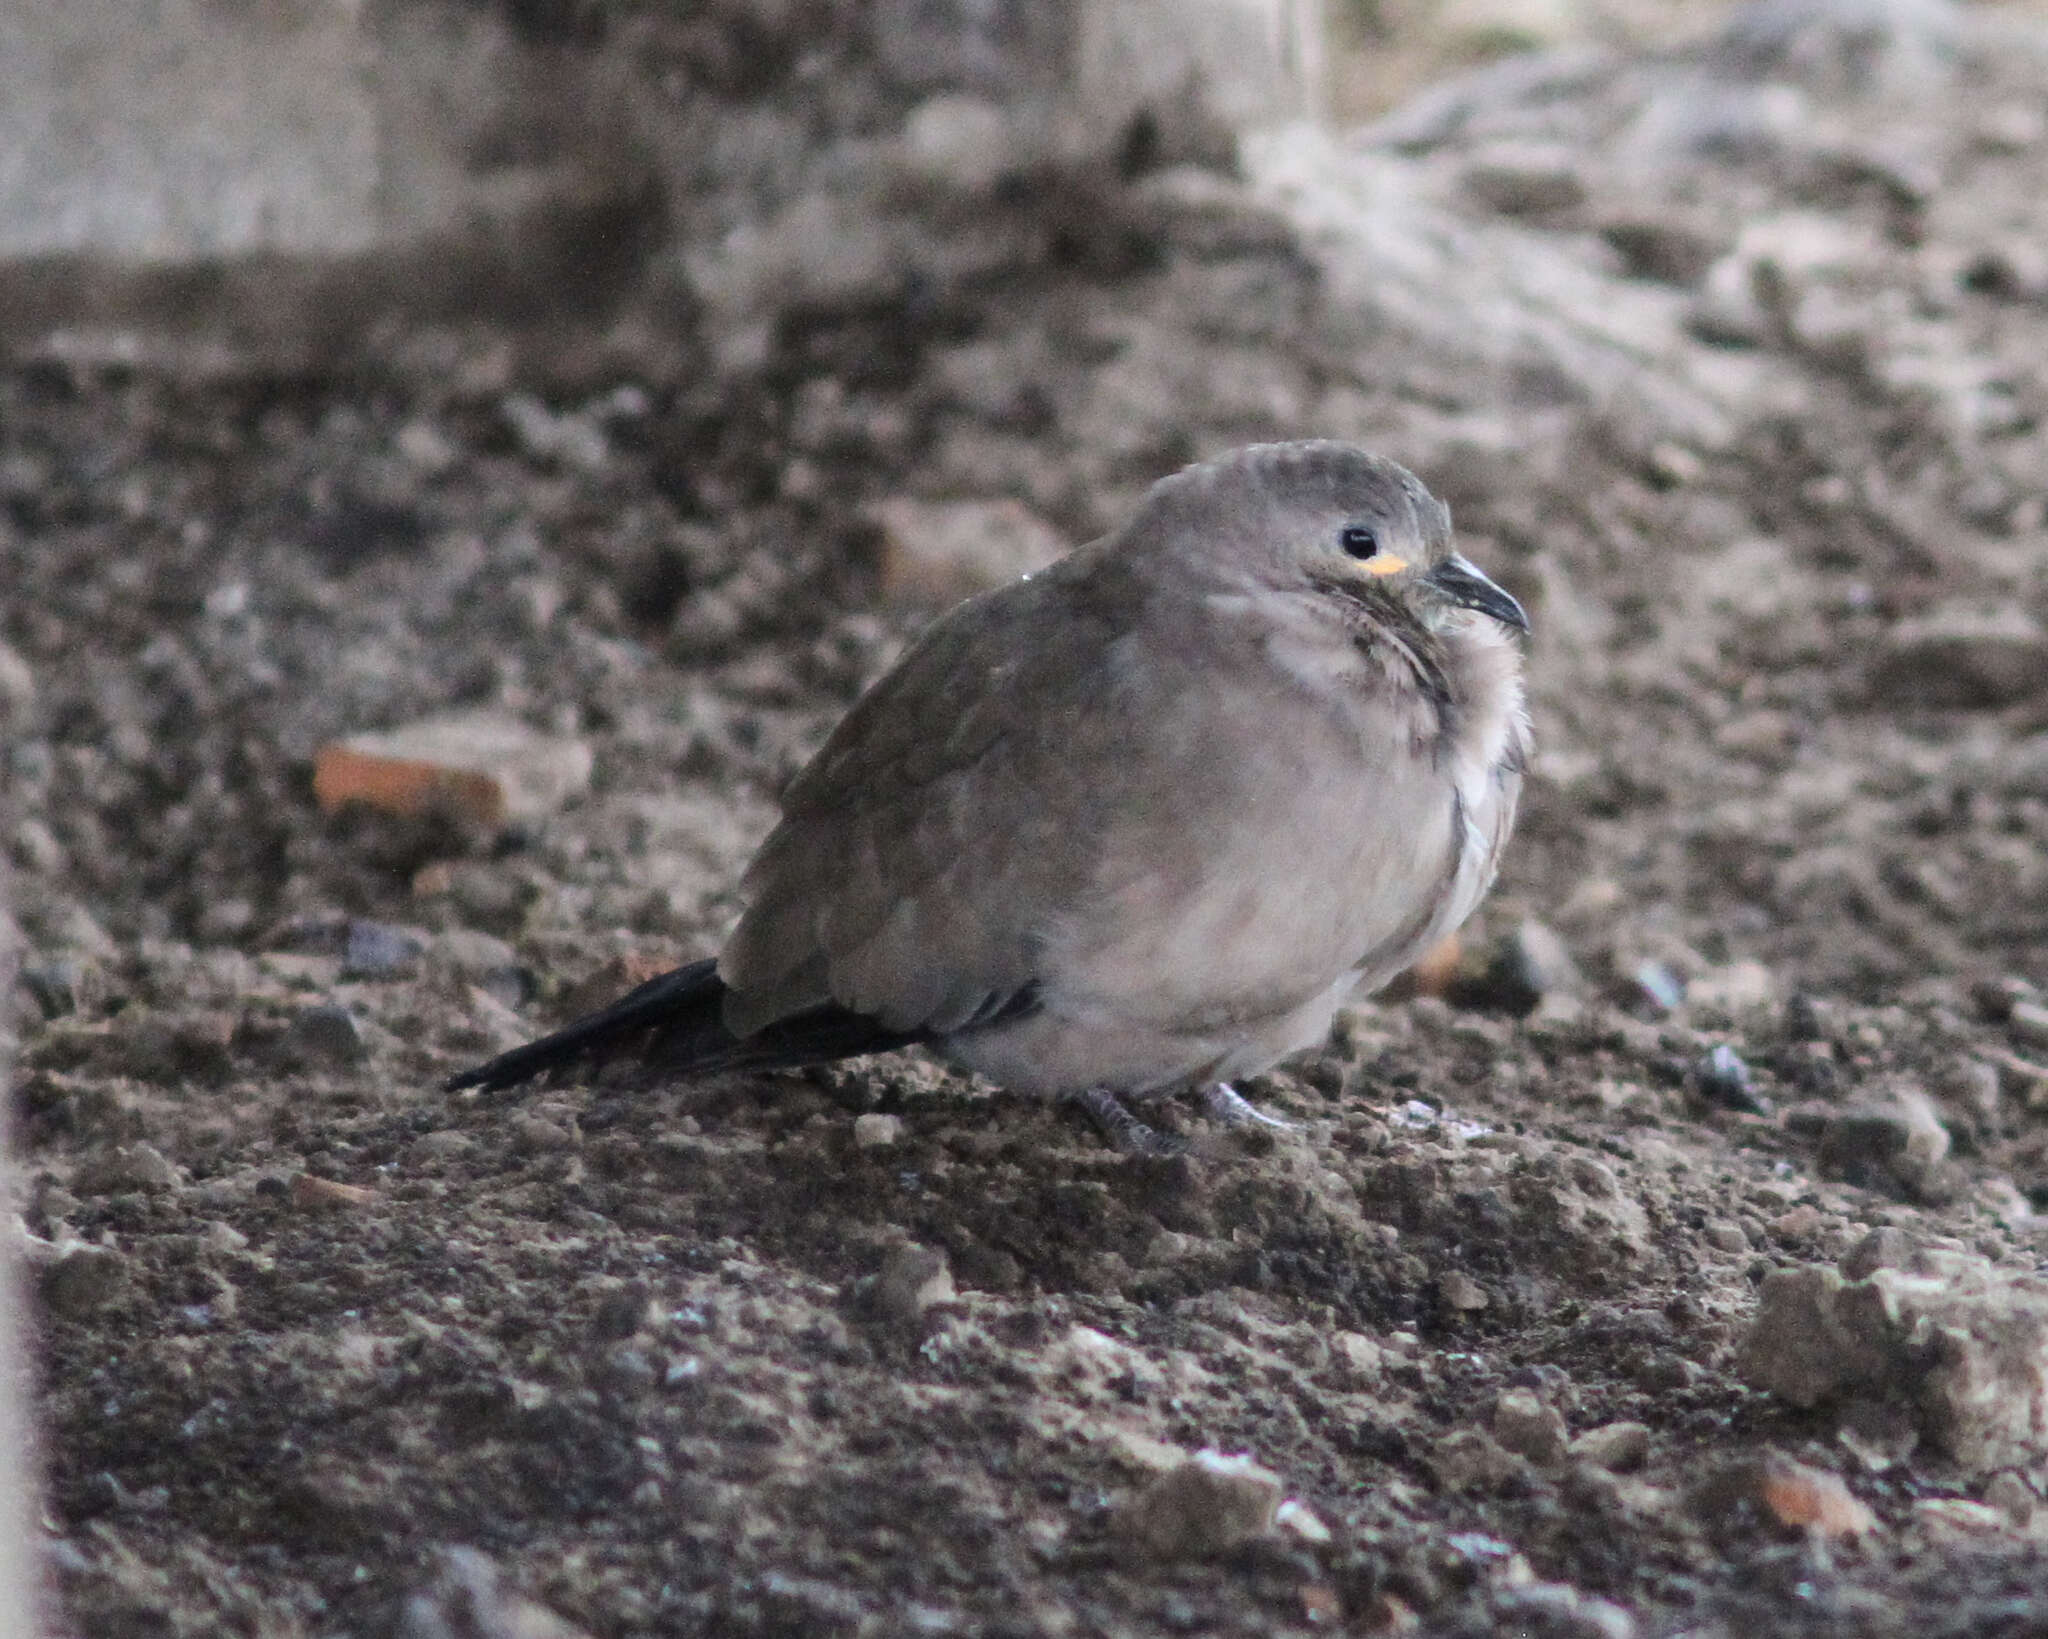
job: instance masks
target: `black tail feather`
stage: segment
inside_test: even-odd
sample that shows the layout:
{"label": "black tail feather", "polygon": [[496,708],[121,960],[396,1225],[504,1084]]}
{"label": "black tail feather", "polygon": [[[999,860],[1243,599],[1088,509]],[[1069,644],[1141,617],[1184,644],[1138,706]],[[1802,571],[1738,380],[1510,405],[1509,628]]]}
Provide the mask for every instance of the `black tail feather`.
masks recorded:
{"label": "black tail feather", "polygon": [[870,1017],[828,1003],[776,1022],[747,1037],[735,1037],[721,1021],[726,986],[717,974],[715,960],[707,959],[650,979],[605,1008],[576,1020],[561,1029],[446,1080],[444,1091],[507,1089],[555,1069],[579,1063],[596,1064],[628,1054],[663,1072],[680,1077],[717,1070],[791,1068],[916,1044],[926,1039],[922,1032],[892,1031]]}

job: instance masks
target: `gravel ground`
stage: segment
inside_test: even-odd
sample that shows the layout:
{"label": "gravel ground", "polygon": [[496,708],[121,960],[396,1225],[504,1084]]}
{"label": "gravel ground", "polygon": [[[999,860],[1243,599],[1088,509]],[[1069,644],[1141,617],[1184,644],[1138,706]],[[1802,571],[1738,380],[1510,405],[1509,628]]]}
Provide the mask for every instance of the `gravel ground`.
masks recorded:
{"label": "gravel ground", "polygon": [[[1680,55],[1452,92],[1344,161],[1400,188],[1465,275],[1522,277],[1507,343],[1469,293],[1404,308],[1395,247],[1365,267],[1278,196],[1329,144],[1219,172],[1047,175],[965,216],[1002,254],[782,311],[758,359],[642,372],[610,348],[530,382],[474,336],[445,371],[203,379],[22,361],[0,373],[0,677],[6,835],[26,956],[13,993],[25,1243],[38,1275],[54,1577],[79,1635],[1524,1633],[1546,1635],[2022,1634],[2048,1626],[2048,1287],[2048,677],[2046,48],[1949,44],[1911,20],[1855,61],[1748,37],[1717,68]],[[1021,503],[1034,529],[1080,541],[1178,462],[1250,437],[1358,437],[1413,465],[1455,505],[1467,550],[1529,603],[1541,753],[1500,888],[1452,971],[1350,1012],[1327,1050],[1245,1089],[1296,1129],[1242,1136],[1166,1111],[1196,1142],[1174,1160],[1118,1157],[1083,1122],[906,1058],[652,1090],[606,1078],[483,1100],[440,1095],[437,1078],[718,939],[781,784],[922,619],[916,567],[954,502]],[[323,744],[460,710],[512,719],[571,793],[499,827],[322,809],[311,772]],[[1614,134],[1699,75],[1806,88],[1802,114],[1674,170]],[[1365,227],[1410,231],[1384,191]]]}

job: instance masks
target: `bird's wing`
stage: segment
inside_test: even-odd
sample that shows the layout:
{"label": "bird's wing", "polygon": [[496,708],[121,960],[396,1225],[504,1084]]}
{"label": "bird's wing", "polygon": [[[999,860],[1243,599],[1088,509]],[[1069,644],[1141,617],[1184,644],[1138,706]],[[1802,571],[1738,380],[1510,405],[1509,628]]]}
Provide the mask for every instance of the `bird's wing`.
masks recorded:
{"label": "bird's wing", "polygon": [[928,628],[897,665],[858,702],[784,794],[782,820],[750,865],[741,887],[749,906],[720,956],[720,972],[733,990],[726,1018],[739,1033],[828,999],[897,1026],[945,1031],[1015,1000],[1038,980],[1038,955],[1026,907],[1060,897],[1077,857],[1056,829],[1078,800],[1070,769],[1047,766],[1046,747],[1066,721],[1089,733],[1085,678],[1130,616],[1113,598],[1080,595],[1065,565],[969,602]]}
{"label": "bird's wing", "polygon": [[1226,621],[1199,606],[1145,609],[1148,592],[1098,561],[1087,574],[1062,568],[964,608],[934,627],[845,720],[785,797],[785,816],[745,877],[750,907],[721,956],[730,1025],[740,1033],[827,999],[901,1029],[954,1030],[1041,986],[1170,1030],[1221,1028],[1299,1007],[1371,950],[1401,936],[1444,872],[1452,845],[1448,785],[1417,760],[1402,712],[1311,697],[1281,678],[1261,650],[1256,622]]}

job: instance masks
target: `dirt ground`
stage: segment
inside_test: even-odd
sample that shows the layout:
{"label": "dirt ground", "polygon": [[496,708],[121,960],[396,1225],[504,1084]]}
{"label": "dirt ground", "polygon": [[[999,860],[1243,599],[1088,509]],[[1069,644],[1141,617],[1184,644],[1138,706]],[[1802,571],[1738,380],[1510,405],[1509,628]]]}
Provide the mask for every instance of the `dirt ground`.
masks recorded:
{"label": "dirt ground", "polygon": [[[23,1219],[37,1272],[52,1574],[77,1635],[664,1634],[2015,1634],[2048,1631],[2045,1352],[2023,1325],[2048,1225],[2048,378],[2048,51],[1901,39],[1852,62],[1750,42],[1730,74],[1806,87],[1806,113],[1675,173],[1630,169],[1617,122],[1663,59],[1443,104],[1363,156],[1524,268],[1554,254],[1677,338],[1632,373],[1672,384],[1651,408],[1571,378],[1571,354],[1450,359],[1394,307],[1348,307],[1340,270],[1255,186],[1213,170],[1046,175],[978,216],[1003,258],[783,313],[754,365],[637,370],[616,337],[529,383],[507,343],[458,333],[443,370],[204,379],[20,361],[0,375],[0,708],[22,978],[12,994]],[[1247,1138],[1165,1111],[1196,1143],[1174,1160],[1119,1157],[1081,1120],[904,1058],[647,1090],[605,1079],[483,1099],[443,1096],[436,1080],[664,964],[714,950],[780,786],[928,612],[889,594],[880,500],[1011,497],[1078,542],[1179,462],[1253,437],[1353,436],[1413,465],[1453,503],[1467,550],[1530,604],[1540,755],[1500,886],[1447,993],[1362,1002],[1325,1051],[1244,1090],[1296,1128]],[[2018,1431],[1971,1444],[1898,1374],[1858,1398],[1771,1392],[1746,1343],[1772,1271],[1847,1261],[1851,1278],[1933,1253],[1989,1292],[1974,1356]],[[317,807],[311,760],[331,737],[484,707],[594,755],[588,792],[493,837]],[[1203,1552],[1199,1518],[1149,1542],[1133,1502],[1200,1449],[1250,1454],[1294,1507]]]}

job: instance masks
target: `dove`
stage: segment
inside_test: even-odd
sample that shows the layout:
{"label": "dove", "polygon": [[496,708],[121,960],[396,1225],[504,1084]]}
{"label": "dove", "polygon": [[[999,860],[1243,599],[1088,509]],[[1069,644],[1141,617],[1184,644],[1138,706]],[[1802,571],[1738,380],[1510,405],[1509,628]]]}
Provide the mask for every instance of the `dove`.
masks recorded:
{"label": "dove", "polygon": [[855,704],[783,795],[780,819],[740,879],[744,910],[718,953],[646,982],[601,1010],[449,1079],[449,1089],[504,1089],[539,1075],[631,1056],[659,1079],[796,1066],[917,1047],[1018,1094],[1075,1100],[1126,1150],[1168,1147],[1126,1103],[1191,1091],[1224,1122],[1271,1121],[1231,1086],[1325,1040],[1337,1008],[1384,985],[1465,921],[1493,883],[1532,746],[1523,679],[1523,607],[1454,548],[1449,511],[1403,466],[1339,441],[1251,445],[1158,481],[1121,527],[1034,574],[967,600],[929,626]]}

